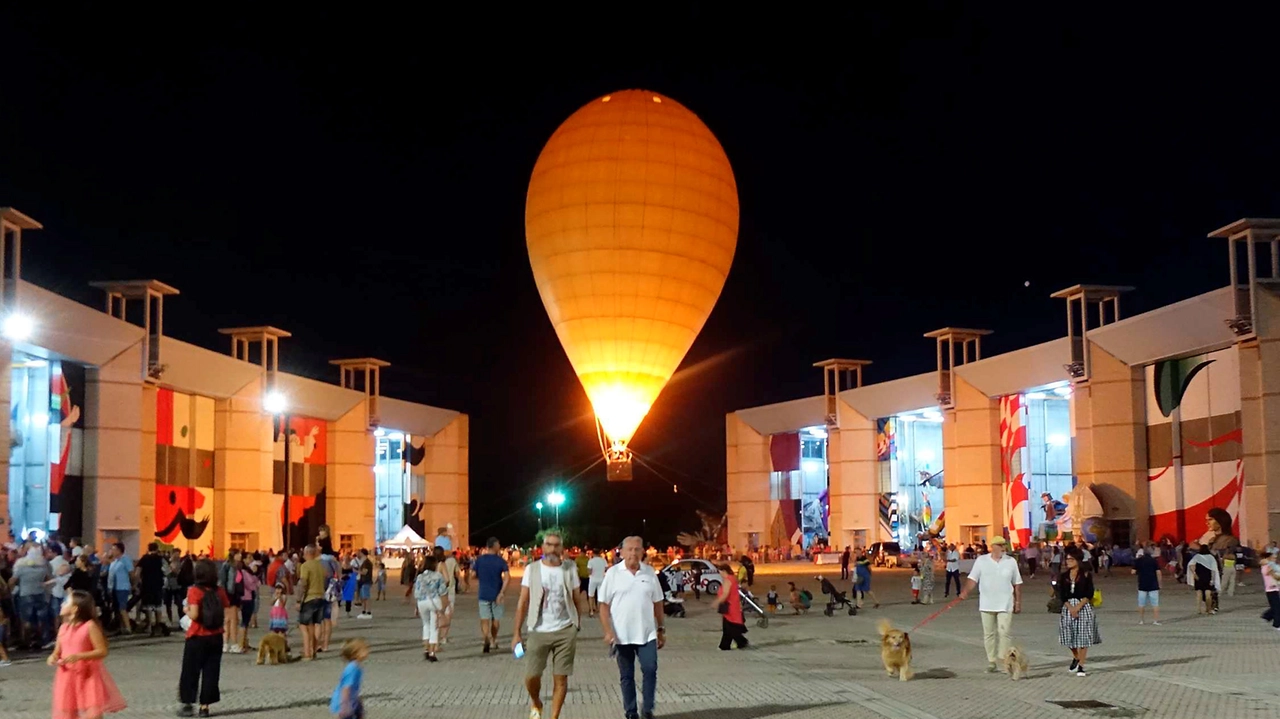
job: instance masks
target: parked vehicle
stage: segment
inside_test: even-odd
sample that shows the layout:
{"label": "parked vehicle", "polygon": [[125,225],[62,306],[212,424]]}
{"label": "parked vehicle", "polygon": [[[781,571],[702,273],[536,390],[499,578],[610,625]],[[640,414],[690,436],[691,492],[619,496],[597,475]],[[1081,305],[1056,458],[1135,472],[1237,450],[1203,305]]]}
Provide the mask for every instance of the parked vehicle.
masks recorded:
{"label": "parked vehicle", "polygon": [[878,542],[871,545],[869,552],[873,566],[880,567],[898,567],[902,565],[902,551],[898,542]]}
{"label": "parked vehicle", "polygon": [[701,577],[699,583],[699,590],[714,594],[718,594],[723,583],[723,579],[715,564],[706,559],[686,558],[671,563],[663,571],[669,573],[678,573],[684,576],[684,586],[689,586],[695,568],[701,570]]}

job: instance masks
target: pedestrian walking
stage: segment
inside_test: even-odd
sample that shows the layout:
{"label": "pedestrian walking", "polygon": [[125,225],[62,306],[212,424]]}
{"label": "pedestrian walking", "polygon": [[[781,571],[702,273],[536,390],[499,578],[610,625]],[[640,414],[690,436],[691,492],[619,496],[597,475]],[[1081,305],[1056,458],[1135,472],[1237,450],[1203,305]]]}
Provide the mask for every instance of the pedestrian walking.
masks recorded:
{"label": "pedestrian walking", "polygon": [[477,578],[478,589],[477,593],[480,625],[483,641],[483,653],[489,654],[491,645],[496,647],[500,621],[503,617],[503,601],[510,578],[509,567],[506,560],[500,555],[501,545],[496,536],[488,539],[485,553],[475,559],[474,568]]}
{"label": "pedestrian walking", "polygon": [[361,693],[363,674],[363,662],[369,657],[369,647],[365,639],[355,638],[346,641],[342,647],[341,656],[347,663],[344,668],[338,684],[331,697],[330,711],[341,719],[363,719],[364,715]]}
{"label": "pedestrian walking", "polygon": [[1145,612],[1147,607],[1151,606],[1153,617],[1153,625],[1159,626],[1159,601],[1161,582],[1160,572],[1156,556],[1157,549],[1155,543],[1148,543],[1145,547],[1137,550],[1132,573],[1138,577],[1138,608],[1140,625],[1145,624]]}
{"label": "pedestrian walking", "polygon": [[1059,642],[1071,650],[1073,658],[1068,670],[1075,673],[1077,677],[1086,677],[1085,664],[1088,648],[1101,642],[1093,607],[1094,587],[1090,565],[1084,561],[1082,551],[1073,545],[1067,549],[1065,555],[1066,570],[1056,579],[1056,592],[1063,605],[1060,611]]}
{"label": "pedestrian walking", "polygon": [[[608,570],[598,591],[598,604],[605,642],[616,655],[625,719],[652,719],[655,706],[658,652],[665,644],[663,593],[655,570],[643,562],[644,546],[642,538],[633,535],[623,541],[621,550],[624,561]],[[635,665],[638,659],[642,674],[642,687],[639,711],[636,700]]]}
{"label": "pedestrian walking", "polygon": [[414,593],[423,629],[422,638],[425,660],[431,662],[438,661],[436,654],[438,650],[441,619],[451,604],[446,580],[437,570],[441,567],[435,555],[429,555],[425,558],[423,570],[415,577]]}
{"label": "pedestrian walking", "polygon": [[531,701],[530,719],[542,719],[544,706],[541,697],[542,675],[550,662],[553,676],[553,689],[551,719],[559,719],[566,695],[569,677],[573,674],[577,635],[580,629],[580,616],[584,607],[575,565],[563,561],[563,539],[557,532],[549,531],[544,536],[541,560],[526,567],[521,584],[512,648],[523,647],[525,658],[525,685]]}
{"label": "pedestrian walking", "polygon": [[953,579],[958,596],[962,590],[960,571],[960,554],[955,544],[947,544],[945,571],[946,575],[945,578],[944,597],[948,597]]}
{"label": "pedestrian walking", "polygon": [[841,576],[841,580],[850,580],[851,548],[847,544],[842,553],[840,558]]}
{"label": "pedestrian walking", "polygon": [[1209,544],[1201,544],[1198,551],[1187,564],[1186,575],[1188,583],[1192,585],[1195,591],[1197,604],[1197,610],[1199,614],[1217,614],[1215,597],[1221,586],[1221,579],[1216,558],[1212,554]]}
{"label": "pedestrian walking", "polygon": [[126,702],[103,664],[109,650],[107,640],[101,628],[94,619],[95,607],[91,594],[74,589],[68,595],[61,606],[60,616],[62,621],[53,650],[47,660],[48,665],[55,667],[52,703],[54,719],[98,718],[107,713],[118,712],[126,708]]}
{"label": "pedestrian walking", "polygon": [[742,608],[739,582],[730,569],[728,564],[721,564],[718,568],[722,575],[723,580],[717,600],[717,611],[722,615],[722,635],[719,647],[723,651],[730,650],[732,645],[736,645],[738,649],[745,649],[750,645],[745,636],[747,632]]}
{"label": "pedestrian walking", "polygon": [[1280,554],[1275,546],[1269,546],[1266,550],[1266,555],[1260,566],[1260,571],[1262,575],[1265,595],[1267,599],[1269,609],[1261,616],[1265,621],[1269,621],[1274,629],[1280,630]]}
{"label": "pedestrian walking", "polygon": [[179,698],[182,705],[179,715],[185,717],[194,716],[193,706],[198,700],[200,717],[209,717],[210,706],[220,700],[219,684],[226,613],[232,602],[219,583],[219,572],[216,564],[211,559],[200,559],[194,566],[194,584],[188,591],[186,598],[186,634],[179,681]]}
{"label": "pedestrian walking", "polygon": [[979,610],[982,621],[984,646],[987,659],[987,673],[995,673],[1000,660],[1011,644],[1012,615],[1021,612],[1021,591],[1022,579],[1017,561],[1004,552],[1008,543],[1002,536],[990,540],[989,553],[975,558],[973,567],[959,596],[963,601],[976,588],[979,594]]}

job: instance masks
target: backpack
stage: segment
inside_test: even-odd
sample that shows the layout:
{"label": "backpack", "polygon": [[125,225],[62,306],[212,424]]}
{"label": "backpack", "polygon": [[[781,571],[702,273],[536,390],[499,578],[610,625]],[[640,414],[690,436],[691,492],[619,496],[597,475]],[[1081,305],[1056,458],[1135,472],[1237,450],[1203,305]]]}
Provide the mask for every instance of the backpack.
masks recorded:
{"label": "backpack", "polygon": [[208,630],[217,630],[223,628],[224,620],[224,608],[218,593],[217,589],[202,588],[203,593],[200,600],[198,621],[202,627]]}

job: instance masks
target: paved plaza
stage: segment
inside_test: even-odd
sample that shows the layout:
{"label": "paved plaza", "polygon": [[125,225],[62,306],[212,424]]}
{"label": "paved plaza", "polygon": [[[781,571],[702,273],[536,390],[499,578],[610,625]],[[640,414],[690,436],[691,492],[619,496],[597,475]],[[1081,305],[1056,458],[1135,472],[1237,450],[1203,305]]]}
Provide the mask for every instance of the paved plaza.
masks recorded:
{"label": "paved plaza", "polygon": [[[765,629],[750,623],[751,650],[718,652],[719,619],[710,600],[690,601],[687,619],[668,619],[669,643],[660,656],[657,716],[672,719],[844,718],[857,719],[998,719],[1024,717],[1142,717],[1212,719],[1280,716],[1280,635],[1259,619],[1264,603],[1257,574],[1249,575],[1239,596],[1222,599],[1223,611],[1216,617],[1196,617],[1189,589],[1165,583],[1163,626],[1137,626],[1133,578],[1126,573],[1098,580],[1105,597],[1099,616],[1103,642],[1090,656],[1088,678],[1067,675],[1068,652],[1057,644],[1057,617],[1045,611],[1048,586],[1043,576],[1025,586],[1024,613],[1015,619],[1014,635],[1032,657],[1030,678],[1016,683],[1004,675],[986,675],[976,603],[971,598],[912,634],[917,677],[906,684],[887,677],[879,664],[874,623],[882,616],[907,629],[946,605],[912,606],[906,571],[877,571],[873,585],[883,605],[856,616],[823,616],[819,608],[802,617],[776,616]],[[419,624],[399,598],[377,604],[373,621],[340,620],[332,652],[315,662],[258,667],[252,654],[224,656],[221,701],[213,716],[317,717],[326,715],[329,696],[342,666],[336,651],[344,637],[364,636],[374,645],[366,670],[365,699],[369,717],[438,717],[444,719],[523,719],[529,715],[521,664],[506,650],[485,657],[479,650],[475,593],[460,595],[452,637],[435,665],[422,661]],[[131,705],[122,717],[173,716],[182,642],[176,635],[168,639],[129,638],[115,641],[107,664]],[[564,719],[616,719],[622,716],[615,666],[606,653],[598,623],[590,622],[582,635]],[[23,657],[0,673],[0,718],[21,719],[49,717],[51,672],[40,657]],[[772,582],[785,591],[787,579],[800,579],[817,594],[814,566],[770,564],[756,578],[755,591],[762,597]],[[1066,709],[1050,702],[1091,700],[1105,706]],[[506,642],[515,602],[514,591],[507,599]]]}

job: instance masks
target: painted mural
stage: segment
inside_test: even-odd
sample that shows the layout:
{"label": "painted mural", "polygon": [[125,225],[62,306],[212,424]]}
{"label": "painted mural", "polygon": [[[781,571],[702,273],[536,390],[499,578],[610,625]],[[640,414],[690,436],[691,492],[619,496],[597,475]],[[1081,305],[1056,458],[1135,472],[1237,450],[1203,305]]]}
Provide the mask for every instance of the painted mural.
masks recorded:
{"label": "painted mural", "polygon": [[156,469],[154,535],[157,540],[195,554],[216,555],[213,537],[214,438],[215,406],[213,399],[160,387],[156,400]]}
{"label": "painted mural", "polygon": [[414,446],[414,437],[406,436],[407,451],[402,452],[401,458],[402,464],[402,469],[410,475],[411,496],[404,501],[403,516],[404,524],[411,528],[421,536],[426,537],[426,524],[425,519],[422,515],[425,507],[412,493],[420,488],[425,493],[424,461],[426,454],[426,440],[421,438],[419,446]]}
{"label": "painted mural", "polygon": [[1241,502],[1243,486],[1241,405],[1238,350],[1233,347],[1211,353],[1161,362],[1145,367],[1145,385],[1149,474],[1151,539],[1165,538],[1198,540],[1205,531],[1205,515],[1210,508],[1223,508],[1234,518],[1232,533],[1241,536]]}
{"label": "painted mural", "polygon": [[1027,444],[1026,425],[1021,395],[1016,394],[1000,397],[1000,417],[1001,467],[1003,486],[1004,513],[1007,520],[1004,533],[1016,547],[1030,544],[1031,534],[1029,519],[1029,491],[1024,478],[1024,467]]}
{"label": "painted mural", "polygon": [[[273,451],[274,491],[282,528],[288,523],[290,542],[296,547],[317,536],[321,525],[326,524],[326,510],[327,421],[299,416],[289,416],[287,437],[283,429],[283,421],[277,417],[273,424],[274,447]],[[289,498],[288,517],[285,516],[284,498],[286,491],[285,453],[287,440],[290,466],[288,494]],[[284,541],[283,535],[272,539],[271,544],[283,547]]]}
{"label": "painted mural", "polygon": [[66,537],[80,536],[83,528],[83,487],[82,466],[83,444],[84,368],[74,364],[46,360],[15,353],[11,366],[10,391],[10,462],[8,482],[9,512],[16,533],[57,532]]}

